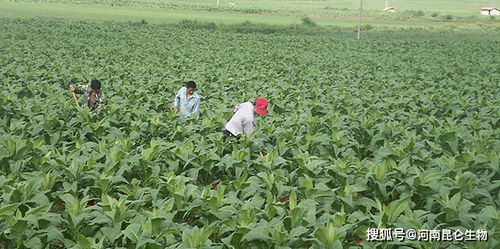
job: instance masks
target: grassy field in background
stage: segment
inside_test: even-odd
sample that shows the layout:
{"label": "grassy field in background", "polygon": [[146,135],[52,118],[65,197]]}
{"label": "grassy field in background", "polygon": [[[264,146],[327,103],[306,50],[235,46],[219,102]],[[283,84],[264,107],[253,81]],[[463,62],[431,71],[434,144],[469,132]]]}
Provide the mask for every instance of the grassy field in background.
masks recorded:
{"label": "grassy field in background", "polygon": [[[500,6],[500,0],[410,0],[389,0],[389,6],[394,7],[401,11],[416,10],[421,10],[427,12],[437,12],[454,14],[462,16],[479,15],[481,7]],[[240,7],[257,7],[273,9],[296,9],[309,10],[338,9],[358,10],[360,1],[358,0],[296,0],[220,0],[218,5],[228,5],[229,2],[233,2]],[[363,8],[368,11],[382,11],[385,7],[386,0],[363,0]],[[172,0],[171,2],[178,4],[194,4],[212,6],[217,6],[217,0],[212,0],[208,1],[204,0],[196,0],[188,1]],[[152,2],[144,0],[131,0],[135,1]],[[70,0],[54,0],[57,1],[72,1]]]}
{"label": "grassy field in background", "polygon": [[[217,6],[217,0],[116,0],[16,0],[16,2],[54,2],[77,3],[113,5],[131,5],[154,6],[169,6],[173,5],[180,6],[202,6],[217,7],[229,6],[229,2],[235,3],[234,8],[249,8],[278,9],[292,9],[309,11],[334,9],[357,10],[360,2],[359,0],[264,0],[219,0]],[[397,8],[399,11],[418,10],[429,12],[433,12],[457,14],[461,16],[478,15],[480,7],[499,7],[500,0],[388,0],[389,6]],[[368,11],[382,11],[386,5],[386,0],[363,0],[363,8]]]}
{"label": "grassy field in background", "polygon": [[175,23],[181,20],[186,19],[196,20],[204,22],[214,22],[231,24],[243,22],[247,20],[252,21],[260,20],[262,22],[277,24],[287,24],[296,22],[300,22],[300,18],[284,16],[265,15],[261,15],[253,17],[235,13],[224,13],[222,16],[212,12],[204,12],[188,10],[176,10],[133,7],[121,7],[63,4],[25,3],[0,1],[0,16],[9,17],[24,17],[28,18],[35,17],[49,17],[73,19],[78,19],[90,21],[133,21],[131,22],[145,20],[149,23],[158,24],[166,24]]}
{"label": "grassy field in background", "polygon": [[[195,20],[201,22],[212,22],[218,24],[236,24],[246,22],[285,25],[301,23],[304,15],[287,15],[270,13],[252,14],[233,12],[222,12],[185,9],[154,8],[135,6],[115,6],[91,4],[51,3],[19,2],[0,0],[0,17],[19,17],[26,18],[49,17],[62,18],[74,20],[99,21],[114,21],[123,22],[130,21],[135,22],[143,20],[155,24],[169,24],[176,23],[182,20]],[[443,29],[454,28],[481,29],[485,27],[500,27],[500,22],[485,21],[481,22],[475,21],[458,22],[453,21],[417,19],[405,20],[367,17],[363,20],[363,24],[385,29],[414,27],[418,28]],[[355,16],[340,16],[308,15],[314,22],[320,25],[330,25],[342,27],[354,27],[359,23]],[[284,1],[271,1],[270,8],[277,7],[279,2],[283,3]],[[300,1],[290,1],[291,5],[306,2]],[[311,6],[317,5],[317,1],[311,1]],[[374,5],[367,4],[367,8]],[[225,3],[221,0],[221,5]]]}

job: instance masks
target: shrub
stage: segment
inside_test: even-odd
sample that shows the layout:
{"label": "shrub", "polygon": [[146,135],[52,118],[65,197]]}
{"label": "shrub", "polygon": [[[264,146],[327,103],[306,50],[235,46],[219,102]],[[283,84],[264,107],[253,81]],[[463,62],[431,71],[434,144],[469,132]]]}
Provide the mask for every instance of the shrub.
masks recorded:
{"label": "shrub", "polygon": [[375,29],[373,28],[375,27],[369,24],[363,24],[365,25],[361,25],[361,30],[363,31],[367,31]]}
{"label": "shrub", "polygon": [[215,23],[211,22],[199,22],[195,20],[191,20],[183,19],[185,20],[181,20],[178,24],[174,25],[185,28],[195,28],[204,29],[213,30],[217,28],[217,26]]}
{"label": "shrub", "polygon": [[317,25],[312,19],[308,17],[304,17],[303,19],[302,17],[302,23],[307,26],[315,26]]}
{"label": "shrub", "polygon": [[426,15],[425,14],[425,12],[421,10],[416,11],[414,12],[414,16],[419,17]]}
{"label": "shrub", "polygon": [[421,17],[425,15],[425,12],[421,10],[407,10],[403,12],[404,16],[409,17]]}

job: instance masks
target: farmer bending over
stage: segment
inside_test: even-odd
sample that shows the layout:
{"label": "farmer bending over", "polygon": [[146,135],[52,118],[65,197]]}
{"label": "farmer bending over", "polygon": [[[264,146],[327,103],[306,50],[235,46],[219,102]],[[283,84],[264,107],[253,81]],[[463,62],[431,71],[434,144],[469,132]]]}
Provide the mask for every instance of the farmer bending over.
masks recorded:
{"label": "farmer bending over", "polygon": [[249,135],[254,131],[254,114],[261,115],[266,115],[267,113],[268,101],[264,98],[257,98],[254,103],[248,102],[236,105],[234,111],[235,112],[231,119],[226,123],[224,133],[223,131],[224,141],[229,137],[235,137],[240,134],[244,134]]}
{"label": "farmer bending over", "polygon": [[188,81],[185,86],[180,89],[175,97],[174,102],[172,109],[178,114],[180,111],[181,116],[190,116],[195,115],[197,120],[199,116],[200,96],[196,92],[196,83],[193,81]]}
{"label": "farmer bending over", "polygon": [[98,79],[93,79],[90,84],[77,86],[71,85],[69,86],[70,92],[74,92],[74,93],[83,95],[83,103],[88,107],[90,111],[94,111],[103,109],[105,105],[105,101],[103,93],[101,91],[101,83]]}

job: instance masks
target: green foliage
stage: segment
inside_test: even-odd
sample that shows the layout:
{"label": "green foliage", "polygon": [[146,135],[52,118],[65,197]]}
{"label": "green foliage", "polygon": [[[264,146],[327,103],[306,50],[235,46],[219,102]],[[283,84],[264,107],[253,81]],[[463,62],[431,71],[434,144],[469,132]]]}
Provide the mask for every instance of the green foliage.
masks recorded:
{"label": "green foliage", "polygon": [[361,30],[366,31],[373,30],[374,28],[372,25],[368,24],[365,24],[361,25]]}
{"label": "green foliage", "polygon": [[317,25],[316,24],[310,17],[303,17],[302,20],[302,24],[304,24],[304,25],[313,27]]}
{"label": "green foliage", "polygon": [[[153,25],[71,22],[41,19],[31,20],[2,18],[0,22],[0,208],[0,248],[389,248],[401,248],[401,244],[362,242],[367,227],[488,229],[490,239],[476,248],[493,248],[498,244],[499,114],[498,59],[491,55],[499,53],[498,41],[458,39],[424,39],[420,33],[410,33],[420,39],[401,38],[401,34],[385,33],[359,40],[335,34],[317,35],[229,31],[225,30],[184,27],[161,27]],[[237,142],[222,143],[222,127],[231,115],[235,104],[253,100],[257,95],[270,99],[269,116],[257,118],[257,131]],[[87,83],[94,76],[102,81],[108,104],[103,118],[74,105],[67,85]],[[196,79],[203,100],[200,120],[181,119],[169,110],[175,93],[187,79]],[[476,244],[438,242],[431,244],[413,242],[407,246],[417,248],[475,248]]]}
{"label": "green foliage", "polygon": [[404,11],[405,14],[412,17],[421,17],[425,15],[425,12],[422,10],[408,10]]}

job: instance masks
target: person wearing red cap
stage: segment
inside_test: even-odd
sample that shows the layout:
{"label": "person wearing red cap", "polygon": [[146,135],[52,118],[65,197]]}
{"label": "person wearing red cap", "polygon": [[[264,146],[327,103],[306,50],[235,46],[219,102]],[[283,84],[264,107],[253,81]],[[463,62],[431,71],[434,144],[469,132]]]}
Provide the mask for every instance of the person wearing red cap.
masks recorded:
{"label": "person wearing red cap", "polygon": [[225,130],[223,133],[225,141],[229,137],[235,137],[242,134],[250,135],[254,130],[254,114],[261,115],[266,115],[267,113],[268,101],[264,98],[257,98],[254,103],[248,102],[236,105],[234,112],[235,112],[231,119],[227,122],[225,126]]}

